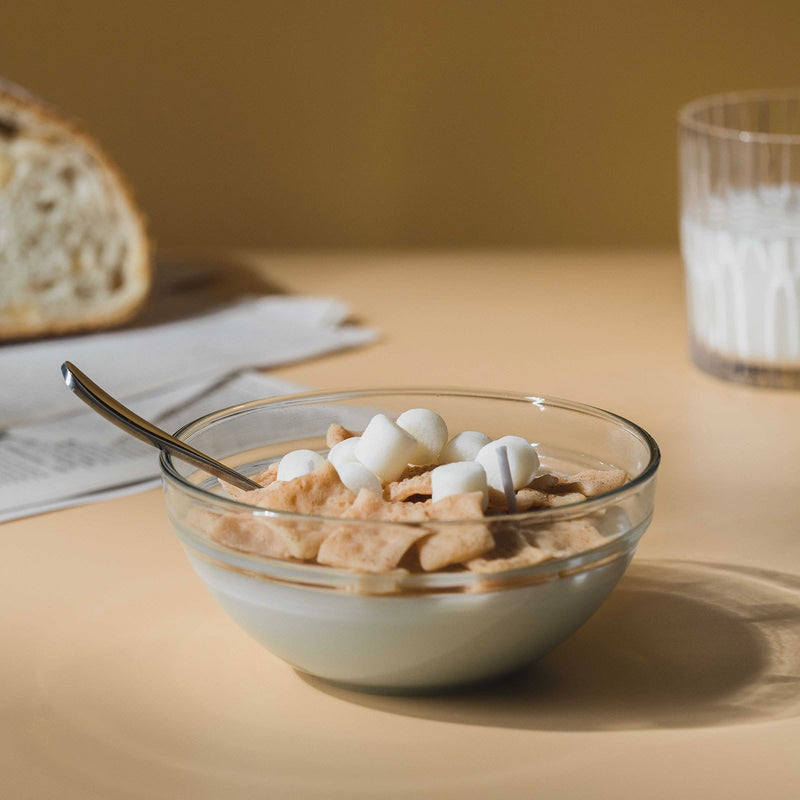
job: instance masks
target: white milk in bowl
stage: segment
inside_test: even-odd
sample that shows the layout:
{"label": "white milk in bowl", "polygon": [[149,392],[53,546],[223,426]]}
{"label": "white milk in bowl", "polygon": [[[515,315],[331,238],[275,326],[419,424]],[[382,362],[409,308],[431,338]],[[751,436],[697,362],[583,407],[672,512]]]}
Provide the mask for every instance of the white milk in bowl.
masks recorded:
{"label": "white milk in bowl", "polygon": [[696,361],[706,355],[756,367],[794,369],[800,368],[800,186],[784,186],[752,191],[730,192],[724,198],[711,195],[701,209],[689,209],[681,219],[681,244],[686,269],[688,310]]}

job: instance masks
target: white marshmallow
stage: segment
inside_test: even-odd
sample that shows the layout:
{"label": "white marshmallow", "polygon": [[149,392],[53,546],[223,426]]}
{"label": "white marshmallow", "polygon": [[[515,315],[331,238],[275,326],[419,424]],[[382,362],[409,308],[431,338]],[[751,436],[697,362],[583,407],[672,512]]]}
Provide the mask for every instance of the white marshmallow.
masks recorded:
{"label": "white marshmallow", "polygon": [[416,408],[403,412],[397,419],[397,425],[413,436],[418,444],[416,449],[409,459],[409,463],[416,465],[425,465],[437,463],[441,451],[448,438],[448,430],[445,422],[439,414],[428,409]]}
{"label": "white marshmallow", "polygon": [[514,489],[517,490],[527,485],[535,475],[539,467],[539,459],[535,448],[524,438],[517,436],[504,436],[483,446],[476,456],[476,461],[482,465],[485,469],[489,486],[499,491],[504,491],[503,483],[498,460],[497,450],[501,445],[506,447],[510,471]]}
{"label": "white marshmallow", "polygon": [[285,454],[280,460],[277,473],[277,481],[288,481],[314,471],[325,464],[325,458],[318,453],[314,451],[306,449],[299,449]]}
{"label": "white marshmallow", "polygon": [[355,447],[355,455],[364,466],[375,474],[384,482],[396,480],[409,463],[409,459],[417,447],[417,440],[383,414],[377,414],[371,419]]}
{"label": "white marshmallow", "polygon": [[431,473],[432,499],[435,502],[449,496],[459,494],[479,491],[483,493],[483,509],[486,510],[488,503],[487,477],[484,468],[478,463],[474,461],[464,461],[462,462],[455,462],[436,467]]}
{"label": "white marshmallow", "polygon": [[354,461],[354,462],[343,463],[335,467],[342,483],[352,492],[357,495],[362,488],[381,496],[383,491],[380,479],[362,464]]}
{"label": "white marshmallow", "polygon": [[356,463],[358,460],[355,454],[355,446],[361,437],[350,437],[339,442],[332,447],[329,452],[327,457],[331,464],[338,470],[342,464],[351,463]]}
{"label": "white marshmallow", "polygon": [[473,461],[482,447],[491,441],[490,437],[482,432],[474,431],[464,431],[453,437],[443,448],[440,455],[439,462],[442,464],[465,461]]}

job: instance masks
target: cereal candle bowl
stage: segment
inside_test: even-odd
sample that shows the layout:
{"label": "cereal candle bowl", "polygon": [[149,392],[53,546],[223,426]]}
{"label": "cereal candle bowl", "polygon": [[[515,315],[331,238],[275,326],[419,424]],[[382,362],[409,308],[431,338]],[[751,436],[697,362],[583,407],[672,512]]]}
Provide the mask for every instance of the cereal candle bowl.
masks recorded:
{"label": "cereal candle bowl", "polygon": [[[433,692],[499,677],[543,656],[579,628],[596,611],[624,573],[652,517],[659,450],[653,438],[636,424],[606,411],[563,400],[498,392],[425,388],[303,394],[242,404],[204,416],[179,430],[178,437],[265,486],[246,494],[164,454],[161,464],[168,516],[196,573],[224,610],[265,648],[301,672],[364,691],[387,693]],[[415,465],[415,461],[468,462],[457,469]],[[495,450],[502,450],[502,470],[494,470]]]}

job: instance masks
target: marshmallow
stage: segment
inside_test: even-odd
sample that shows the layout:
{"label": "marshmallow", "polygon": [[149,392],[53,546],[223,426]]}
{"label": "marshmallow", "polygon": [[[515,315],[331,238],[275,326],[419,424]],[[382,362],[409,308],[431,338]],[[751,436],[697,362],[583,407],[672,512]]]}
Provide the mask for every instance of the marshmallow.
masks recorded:
{"label": "marshmallow", "polygon": [[325,459],[318,453],[314,451],[306,449],[299,449],[288,453],[282,457],[279,463],[277,474],[277,481],[288,481],[303,475],[309,474],[325,464]]}
{"label": "marshmallow", "polygon": [[350,491],[357,495],[362,488],[381,496],[383,491],[380,479],[362,464],[356,461],[334,465],[341,481]]}
{"label": "marshmallow", "polygon": [[341,465],[348,463],[354,463],[358,461],[355,452],[356,445],[361,437],[350,437],[339,442],[332,447],[329,452],[327,457],[331,464],[338,470]]}
{"label": "marshmallow", "polygon": [[439,462],[442,464],[465,461],[473,461],[482,447],[491,441],[490,437],[483,433],[476,431],[464,431],[453,437],[443,448],[440,455]]}
{"label": "marshmallow", "polygon": [[449,496],[459,494],[479,491],[483,493],[483,510],[485,511],[488,505],[488,493],[486,472],[480,464],[474,461],[464,461],[441,465],[431,471],[432,500],[435,502]]}
{"label": "marshmallow", "polygon": [[371,419],[355,447],[355,455],[364,466],[379,477],[384,482],[389,482],[397,479],[409,463],[409,459],[418,446],[415,438],[396,424],[383,414],[377,414]]}
{"label": "marshmallow", "polygon": [[481,448],[476,457],[476,461],[484,467],[489,486],[501,492],[504,490],[496,449],[501,446],[506,447],[513,488],[517,490],[527,485],[535,475],[539,467],[539,459],[535,448],[524,438],[517,436],[504,436],[487,444]]}
{"label": "marshmallow", "polygon": [[448,432],[446,424],[440,415],[430,410],[422,408],[415,408],[403,412],[397,419],[396,424],[415,438],[418,444],[416,449],[409,459],[409,463],[416,465],[425,465],[437,463],[441,451],[448,438]]}

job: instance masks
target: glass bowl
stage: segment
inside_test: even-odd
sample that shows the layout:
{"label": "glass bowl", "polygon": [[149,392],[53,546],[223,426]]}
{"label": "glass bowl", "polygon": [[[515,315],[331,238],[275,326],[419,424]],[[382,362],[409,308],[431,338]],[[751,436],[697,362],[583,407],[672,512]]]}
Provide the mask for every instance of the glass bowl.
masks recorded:
{"label": "glass bowl", "polygon": [[[220,516],[233,514],[257,524],[280,524],[300,541],[321,537],[341,526],[412,525],[426,524],[337,519],[272,511],[238,502],[222,495],[216,478],[162,454],[161,467],[168,515],[194,570],[225,611],[272,653],[304,673],[372,693],[428,692],[482,681],[508,673],[544,655],[580,627],[602,603],[626,569],[652,517],[659,450],[653,438],[639,426],[619,416],[592,407],[558,399],[488,391],[423,388],[303,394],[246,403],[207,415],[178,430],[177,437],[250,476],[290,450],[307,448],[326,453],[325,434],[332,422],[360,432],[377,411],[394,418],[407,409],[425,407],[440,413],[452,434],[462,430],[479,430],[494,438],[513,433],[536,443],[543,469],[568,474],[591,468],[621,468],[631,479],[622,487],[578,503],[479,520],[496,532],[513,529],[531,533],[567,520],[589,520],[606,537],[601,545],[577,554],[490,574],[451,569],[429,574],[398,569],[385,573],[368,573],[328,567],[297,559],[268,558],[222,545],[208,533]],[[470,521],[436,522],[437,528],[470,524]]]}

